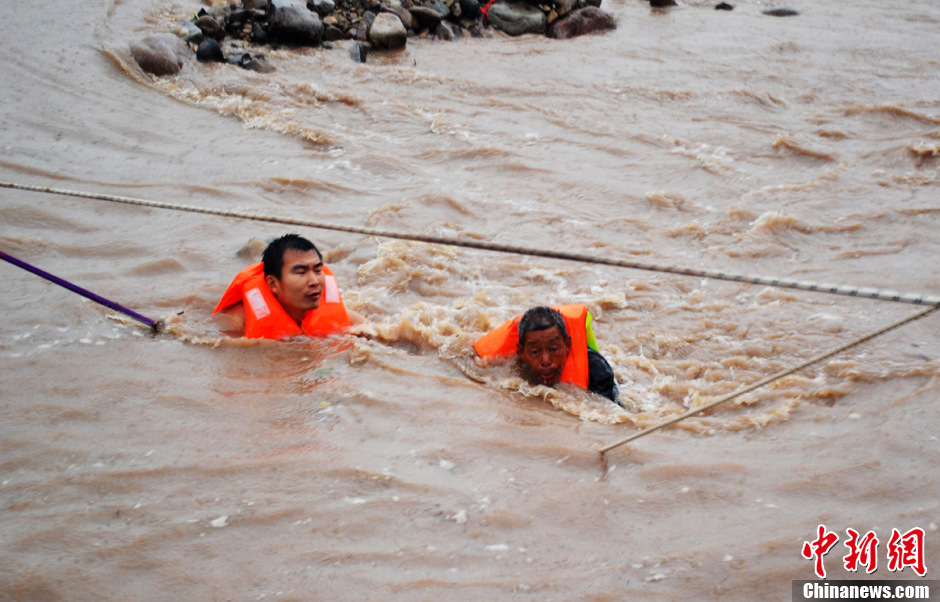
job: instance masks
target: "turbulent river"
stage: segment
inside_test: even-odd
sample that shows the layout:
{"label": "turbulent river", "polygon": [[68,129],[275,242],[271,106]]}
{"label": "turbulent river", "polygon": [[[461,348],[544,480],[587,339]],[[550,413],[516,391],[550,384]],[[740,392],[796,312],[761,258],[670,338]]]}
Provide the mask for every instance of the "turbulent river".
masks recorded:
{"label": "turbulent river", "polygon": [[[940,571],[940,411],[940,317],[936,313],[686,421],[599,456],[598,449],[918,311],[915,306],[635,270],[0,189],[0,250],[168,324],[158,337],[130,320],[3,262],[0,346],[0,600],[335,600],[457,600],[789,599],[792,579],[814,579],[813,562],[800,555],[821,524],[841,537],[825,560],[831,578],[916,579],[914,570],[887,571],[887,542],[893,530],[925,529],[927,570]],[[767,17],[770,0],[741,0],[730,13],[698,0],[660,11],[639,0],[603,0],[619,27],[611,33],[568,40],[495,35],[448,42],[410,38],[406,50],[353,61],[352,48],[267,50],[271,75],[193,61],[175,78],[142,74],[126,49],[138,37],[167,30],[202,6],[194,0],[51,0],[41,5],[8,0],[0,4],[0,180],[414,234],[498,243],[617,259],[938,295],[940,243],[940,6],[934,0],[791,3],[799,17]],[[266,241],[291,230],[313,239],[336,274],[347,304],[373,321],[379,336],[276,342],[227,338],[210,313],[232,276],[258,258]],[[585,303],[594,315],[598,343],[618,375],[627,411],[582,390],[531,385],[513,364],[481,367],[472,360],[472,340],[535,304]],[[877,533],[879,569],[870,576],[843,569],[845,529]]]}

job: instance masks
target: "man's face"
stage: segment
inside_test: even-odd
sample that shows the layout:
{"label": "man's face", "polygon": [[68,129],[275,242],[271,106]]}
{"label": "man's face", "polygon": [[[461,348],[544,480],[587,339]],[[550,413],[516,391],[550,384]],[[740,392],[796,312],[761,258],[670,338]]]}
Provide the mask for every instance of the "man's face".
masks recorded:
{"label": "man's face", "polygon": [[565,343],[563,336],[558,326],[543,330],[526,332],[522,347],[521,358],[541,384],[553,386],[560,380],[564,364],[570,350],[569,345]]}
{"label": "man's face", "polygon": [[266,279],[273,293],[287,313],[293,318],[299,322],[305,312],[318,307],[324,290],[325,277],[323,273],[323,262],[317,253],[311,250],[306,252],[289,249],[283,254],[283,266],[280,280],[268,275]]}

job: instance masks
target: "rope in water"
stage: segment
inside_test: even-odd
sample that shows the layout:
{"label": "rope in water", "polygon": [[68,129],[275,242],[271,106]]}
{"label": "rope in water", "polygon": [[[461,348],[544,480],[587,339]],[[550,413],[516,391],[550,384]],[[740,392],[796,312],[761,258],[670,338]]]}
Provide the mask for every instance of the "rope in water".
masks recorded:
{"label": "rope in water", "polygon": [[680,415],[636,433],[620,441],[606,446],[599,450],[602,455],[615,448],[668,426],[710,409],[791,374],[835,355],[920,318],[924,317],[937,309],[937,307],[929,307],[921,311],[897,321],[887,326],[862,336],[852,341],[810,359],[800,364],[784,370],[738,390],[700,407],[692,409]]}
{"label": "rope in water", "polygon": [[604,265],[679,275],[777,287],[903,303],[940,307],[940,296],[907,293],[864,287],[857,287],[762,276],[736,274],[719,271],[695,269],[641,262],[605,258],[581,254],[533,249],[524,247],[416,234],[403,233],[313,221],[199,207],[110,195],[0,182],[0,188],[4,188],[113,202],[132,205],[283,224],[451,246]]}
{"label": "rope in water", "polygon": [[163,320],[153,320],[83,288],[1,251],[0,258],[5,261],[41,277],[55,284],[85,297],[95,302],[126,315],[149,326],[154,333],[160,332],[164,325]]}

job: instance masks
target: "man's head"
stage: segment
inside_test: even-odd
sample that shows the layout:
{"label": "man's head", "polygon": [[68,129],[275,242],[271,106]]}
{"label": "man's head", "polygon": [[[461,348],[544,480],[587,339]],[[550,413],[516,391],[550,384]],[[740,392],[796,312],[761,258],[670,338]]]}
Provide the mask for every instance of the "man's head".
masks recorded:
{"label": "man's head", "polygon": [[307,253],[305,252],[314,251],[321,260],[322,256],[314,244],[308,240],[296,234],[288,234],[279,238],[272,240],[265,249],[262,256],[262,261],[264,268],[264,274],[266,277],[271,275],[281,278],[284,265],[284,255],[288,250],[292,250]]}
{"label": "man's head", "polygon": [[557,310],[543,306],[538,306],[527,311],[520,320],[518,327],[519,338],[517,347],[518,355],[541,384],[554,385],[560,380],[564,365],[570,350],[571,341],[562,316]]}
{"label": "man's head", "polygon": [[265,277],[270,289],[286,312],[297,322],[301,322],[306,311],[317,308],[322,295],[325,281],[322,257],[313,243],[295,234],[288,234],[272,241],[265,250],[262,257]]}

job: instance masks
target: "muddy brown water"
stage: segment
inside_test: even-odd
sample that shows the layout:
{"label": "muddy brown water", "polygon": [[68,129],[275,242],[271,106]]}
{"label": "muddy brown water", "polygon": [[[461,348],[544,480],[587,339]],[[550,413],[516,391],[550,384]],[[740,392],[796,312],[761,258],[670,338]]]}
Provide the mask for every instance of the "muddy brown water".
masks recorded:
{"label": "muddy brown water", "polygon": [[[0,249],[170,325],[158,338],[128,320],[4,263],[0,296],[0,599],[471,600],[788,599],[791,579],[813,579],[812,563],[799,554],[820,523],[841,536],[825,563],[832,579],[860,577],[841,568],[846,528],[878,534],[880,568],[868,578],[916,578],[911,569],[888,573],[885,546],[892,530],[925,529],[927,571],[937,570],[940,345],[935,314],[728,404],[608,453],[605,473],[596,449],[914,312],[909,306],[307,229],[336,273],[348,305],[372,319],[381,336],[277,343],[226,339],[209,314],[231,277],[285,227],[2,189]],[[188,65],[179,77],[156,80],[138,72],[126,44],[198,10],[197,2],[54,0],[38,10],[26,3],[1,4],[0,180],[385,229],[755,274],[940,295],[940,83],[936,45],[940,9],[933,1],[790,4],[802,14],[785,19],[761,15],[773,2],[743,0],[729,13],[695,1],[661,12],[635,0],[604,0],[619,27],[612,33],[560,42],[538,37],[465,39],[451,44],[413,38],[405,51],[355,63],[345,41],[333,49],[269,51],[277,72],[265,76],[222,65]],[[601,350],[613,364],[631,412],[581,391],[531,386],[512,365],[479,367],[469,357],[473,338],[536,303],[586,303],[594,315]]]}

